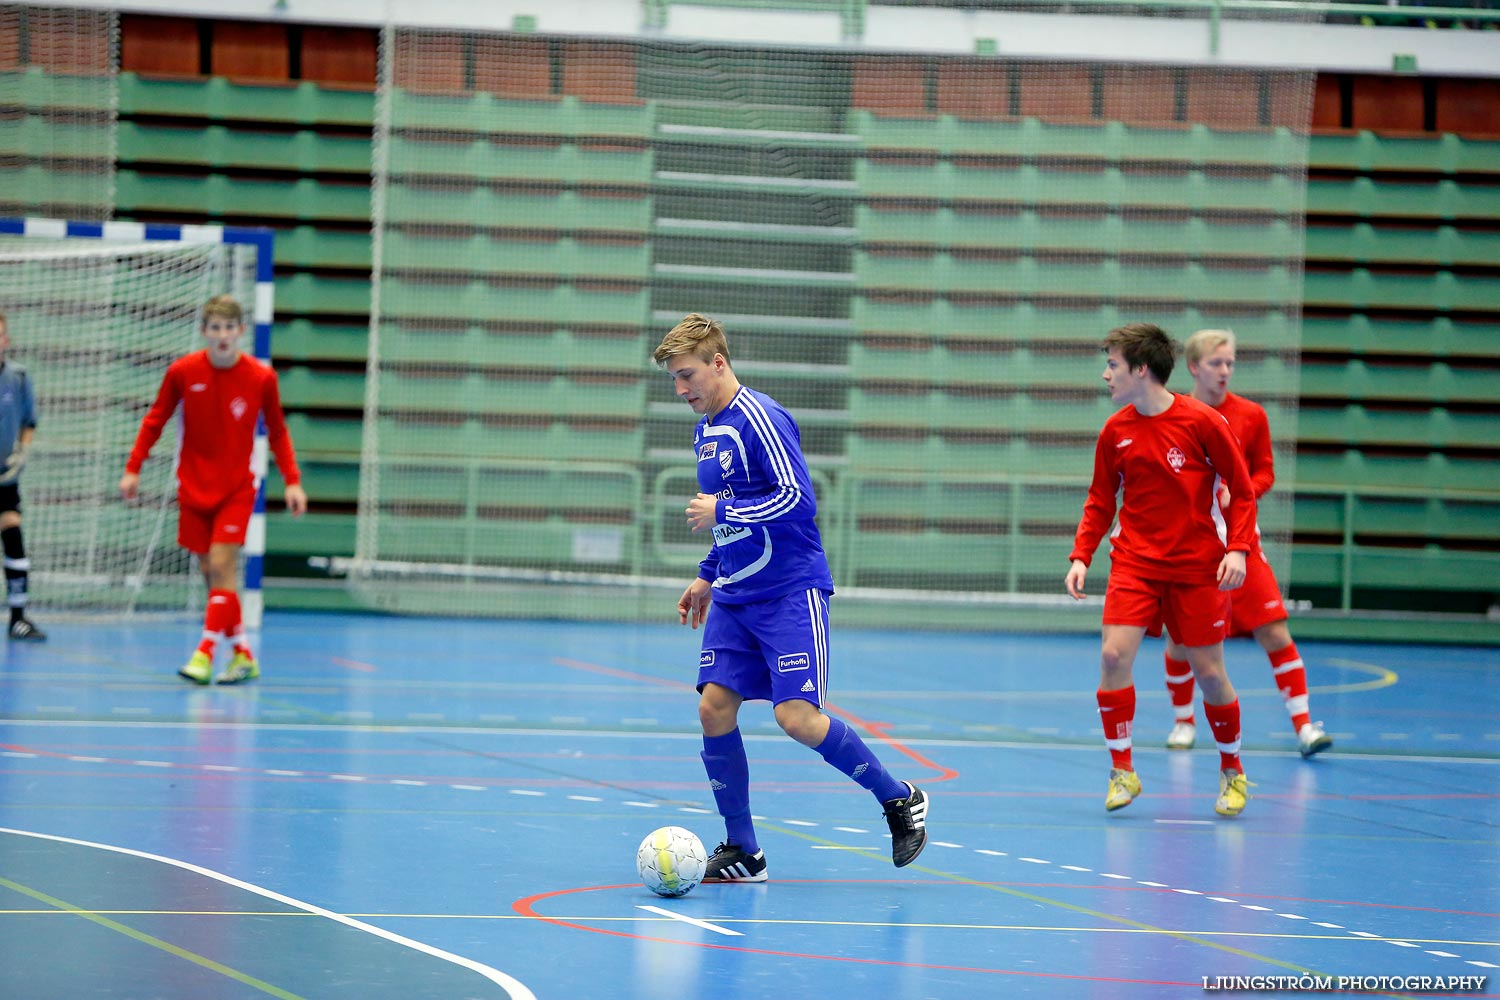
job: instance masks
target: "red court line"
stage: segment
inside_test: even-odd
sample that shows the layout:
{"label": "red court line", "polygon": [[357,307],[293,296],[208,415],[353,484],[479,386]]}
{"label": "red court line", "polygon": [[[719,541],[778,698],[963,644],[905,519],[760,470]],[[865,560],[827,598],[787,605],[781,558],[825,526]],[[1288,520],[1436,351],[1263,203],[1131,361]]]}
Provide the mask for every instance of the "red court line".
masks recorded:
{"label": "red court line", "polygon": [[923,779],[930,783],[954,780],[960,774],[957,770],[940,765],[888,735],[891,727],[889,723],[878,723],[865,720],[843,709],[827,704],[828,710],[837,714],[841,717],[878,738],[898,752],[921,765],[937,772],[935,776]]}
{"label": "red court line", "polygon": [[542,893],[514,901],[512,908],[517,914],[556,926],[634,940],[751,954],[856,964],[940,971],[966,972],[987,975],[1022,976],[1040,978],[1201,988],[1201,983],[1078,975],[1072,974],[989,968],[804,953],[671,939],[594,927],[540,914],[534,908],[537,903],[547,899],[576,893],[618,889],[639,890],[638,884],[582,887]]}
{"label": "red court line", "polygon": [[695,691],[695,685],[675,680],[660,678],[596,664],[559,657],[553,657],[552,661],[561,666],[607,676],[636,681],[682,691]]}
{"label": "red court line", "polygon": [[[898,752],[924,767],[934,771],[937,775],[923,779],[930,783],[954,780],[959,775],[959,771],[942,766],[889,736],[890,724],[871,722],[830,704],[825,704],[826,709],[881,740]],[[566,658],[554,657],[553,662],[569,668],[681,690],[695,691],[695,685],[651,676]]]}

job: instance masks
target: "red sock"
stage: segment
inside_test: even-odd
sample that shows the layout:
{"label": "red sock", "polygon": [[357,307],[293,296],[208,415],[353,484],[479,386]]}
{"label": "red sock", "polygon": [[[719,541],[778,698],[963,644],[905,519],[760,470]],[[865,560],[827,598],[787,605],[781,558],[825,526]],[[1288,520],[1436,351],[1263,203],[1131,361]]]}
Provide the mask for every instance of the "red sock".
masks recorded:
{"label": "red sock", "polygon": [[1204,702],[1204,711],[1220,753],[1220,770],[1244,771],[1239,757],[1241,741],[1241,716],[1239,703],[1237,699],[1224,705],[1212,705]]}
{"label": "red sock", "polygon": [[1304,665],[1294,642],[1282,648],[1267,654],[1272,667],[1276,683],[1280,691],[1294,730],[1300,732],[1301,727],[1311,721],[1308,703],[1308,691]]}
{"label": "red sock", "polygon": [[1112,690],[1099,689],[1096,695],[1107,747],[1111,755],[1112,767],[1116,769],[1133,770],[1131,734],[1136,705],[1136,691],[1133,685],[1125,688]]}
{"label": "red sock", "polygon": [[252,655],[242,623],[242,610],[240,600],[236,592],[228,592],[230,597],[229,603],[232,620],[226,632],[234,650],[248,655]]}
{"label": "red sock", "polygon": [[197,649],[209,657],[213,657],[217,640],[229,631],[233,623],[239,621],[238,604],[235,594],[230,590],[212,589],[209,593],[205,616],[203,635]]}
{"label": "red sock", "polygon": [[1189,662],[1165,655],[1166,686],[1170,695],[1176,721],[1194,724],[1193,700],[1195,687],[1194,676]]}

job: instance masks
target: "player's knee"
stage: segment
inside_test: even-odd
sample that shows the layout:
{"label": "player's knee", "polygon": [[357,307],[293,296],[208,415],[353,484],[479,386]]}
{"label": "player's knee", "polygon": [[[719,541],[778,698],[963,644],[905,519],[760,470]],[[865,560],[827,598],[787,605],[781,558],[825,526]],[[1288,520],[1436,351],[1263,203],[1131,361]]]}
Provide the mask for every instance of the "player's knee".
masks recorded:
{"label": "player's knee", "polygon": [[706,689],[700,697],[698,709],[700,723],[704,733],[710,736],[724,735],[734,729],[736,724],[737,706],[728,700],[716,697],[711,693],[711,689]]}
{"label": "player's knee", "polygon": [[821,712],[811,703],[796,698],[777,704],[774,711],[775,719],[784,732],[793,739],[808,746],[816,746],[826,734],[826,728],[822,723]]}
{"label": "player's knee", "polygon": [[1121,646],[1106,643],[1101,649],[1101,669],[1105,675],[1117,675],[1121,673],[1127,673],[1131,670],[1134,656],[1133,651]]}

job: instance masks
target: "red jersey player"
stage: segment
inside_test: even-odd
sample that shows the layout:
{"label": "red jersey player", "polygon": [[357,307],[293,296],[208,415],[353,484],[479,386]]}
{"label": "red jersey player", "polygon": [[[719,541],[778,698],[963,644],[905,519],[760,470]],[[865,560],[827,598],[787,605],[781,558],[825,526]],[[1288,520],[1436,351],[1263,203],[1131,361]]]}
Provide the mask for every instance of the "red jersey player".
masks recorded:
{"label": "red jersey player", "polygon": [[[1287,625],[1287,614],[1276,577],[1260,546],[1257,531],[1256,544],[1247,558],[1245,585],[1233,594],[1230,635],[1252,635],[1265,652],[1305,759],[1332,747],[1332,741],[1320,724],[1311,720],[1305,667]],[[1184,356],[1193,379],[1192,397],[1213,407],[1226,418],[1244,453],[1257,500],[1271,489],[1275,476],[1269,424],[1264,408],[1227,390],[1235,368],[1235,336],[1227,330],[1200,330],[1186,340]],[[1182,648],[1169,634],[1165,657],[1167,681],[1176,719],[1166,744],[1171,749],[1190,749],[1195,743],[1196,731],[1193,708],[1194,679]]]}
{"label": "red jersey player", "polygon": [[196,554],[209,592],[202,640],[186,665],[178,673],[198,685],[210,683],[217,639],[228,636],[234,648],[231,660],[216,681],[233,684],[256,677],[260,669],[243,631],[238,590],[238,560],[258,492],[251,461],[257,418],[264,414],[270,445],[284,480],[286,508],[295,516],[306,511],[307,501],[281,405],[276,374],[269,366],[238,350],[245,328],[241,307],[232,297],[221,294],[203,307],[201,331],[208,347],[175,361],[167,370],[154,403],[145,416],[119,485],[126,501],[137,497],[141,467],[179,403],[182,407],[182,433],[178,471],[179,545]]}
{"label": "red jersey player", "polygon": [[[1136,701],[1132,665],[1146,631],[1161,623],[1182,642],[1202,691],[1206,714],[1220,751],[1221,782],[1215,812],[1227,816],[1239,815],[1246,803],[1248,786],[1240,759],[1240,714],[1237,696],[1223,665],[1223,639],[1230,615],[1229,592],[1243,583],[1246,557],[1254,544],[1255,503],[1245,462],[1225,420],[1206,405],[1164,387],[1174,367],[1174,344],[1160,328],[1143,322],[1114,329],[1103,341],[1108,357],[1102,377],[1120,410],[1106,421],[1096,445],[1093,477],[1064,582],[1070,596],[1082,600],[1089,563],[1102,537],[1111,534],[1111,566],[1102,619],[1101,679],[1097,700],[1112,764],[1105,809],[1121,809],[1142,792],[1133,766],[1131,736]],[[1218,503],[1221,485],[1234,500],[1226,510]]]}

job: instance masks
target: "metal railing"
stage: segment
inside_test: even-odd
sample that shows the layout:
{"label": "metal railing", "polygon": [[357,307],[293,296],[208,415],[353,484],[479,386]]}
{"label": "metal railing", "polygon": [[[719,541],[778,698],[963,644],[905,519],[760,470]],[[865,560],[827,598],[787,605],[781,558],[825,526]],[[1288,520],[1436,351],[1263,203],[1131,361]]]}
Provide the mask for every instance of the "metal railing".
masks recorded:
{"label": "metal railing", "polygon": [[1237,20],[1294,21],[1361,24],[1373,26],[1500,29],[1500,3],[1495,0],[1473,0],[1469,6],[1461,3],[1430,4],[1417,0],[1231,0],[642,0],[643,28],[648,31],[665,29],[671,7],[675,4],[747,10],[826,13],[837,13],[845,42],[857,42],[863,37],[868,7],[935,7],[959,10],[985,10],[1078,15],[1177,16],[1205,19],[1210,23],[1211,50],[1217,51],[1221,21],[1227,18]]}

